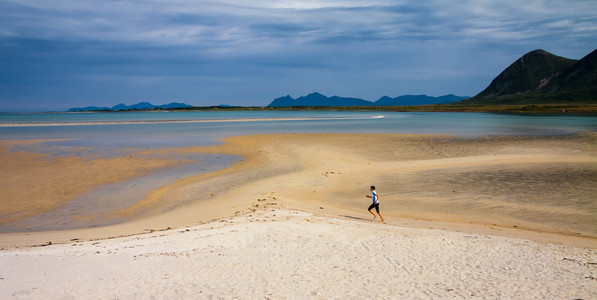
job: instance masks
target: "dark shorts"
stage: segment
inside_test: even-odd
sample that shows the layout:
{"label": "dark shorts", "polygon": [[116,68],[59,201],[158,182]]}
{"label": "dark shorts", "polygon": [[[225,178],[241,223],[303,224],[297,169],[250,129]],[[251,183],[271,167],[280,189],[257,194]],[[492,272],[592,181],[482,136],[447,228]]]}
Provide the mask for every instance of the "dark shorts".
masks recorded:
{"label": "dark shorts", "polygon": [[374,208],[375,208],[378,214],[380,210],[379,209],[379,202],[375,203],[374,203],[369,206],[368,210],[370,211]]}

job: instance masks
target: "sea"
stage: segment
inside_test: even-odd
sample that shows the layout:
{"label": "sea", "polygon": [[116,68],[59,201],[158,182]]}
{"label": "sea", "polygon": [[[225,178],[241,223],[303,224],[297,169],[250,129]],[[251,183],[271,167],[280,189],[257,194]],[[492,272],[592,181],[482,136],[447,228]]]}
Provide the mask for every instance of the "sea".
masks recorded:
{"label": "sea", "polygon": [[113,147],[137,147],[192,146],[212,144],[219,138],[240,135],[281,133],[383,133],[438,134],[465,136],[508,135],[565,135],[583,131],[595,131],[597,127],[597,115],[531,114],[460,113],[442,112],[386,112],[358,111],[192,111],[118,112],[54,113],[0,113],[0,139],[70,139],[78,141],[73,143],[88,146]]}
{"label": "sea", "polygon": [[[322,111],[280,111],[272,110],[250,111],[216,111],[87,112],[83,113],[0,113],[0,140],[26,140],[31,139],[46,140],[41,148],[25,145],[13,147],[12,151],[29,151],[42,152],[55,156],[86,156],[90,154],[111,155],[124,149],[157,149],[175,147],[203,146],[219,144],[221,138],[243,135],[307,133],[374,133],[451,135],[471,138],[496,135],[539,136],[568,135],[586,131],[597,131],[597,115],[531,114],[458,113],[440,112]],[[74,200],[50,213],[42,214],[10,224],[0,226],[0,232],[51,230],[70,229],[106,225],[126,221],[122,219],[112,219],[106,220],[105,216],[115,209],[127,207],[144,198],[150,191],[172,183],[181,178],[226,168],[242,158],[228,155],[194,154],[190,158],[195,162],[187,166],[151,173],[129,181],[101,186]],[[78,221],[73,218],[71,211],[91,211],[98,216],[95,220]]]}

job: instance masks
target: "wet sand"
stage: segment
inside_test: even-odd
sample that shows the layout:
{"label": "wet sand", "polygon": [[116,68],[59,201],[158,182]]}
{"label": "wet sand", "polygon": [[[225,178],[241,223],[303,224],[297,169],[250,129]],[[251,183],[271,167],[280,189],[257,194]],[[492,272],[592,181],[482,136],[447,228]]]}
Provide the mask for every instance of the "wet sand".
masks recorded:
{"label": "wet sand", "polygon": [[[191,153],[217,153],[239,155],[244,158],[230,168],[186,178],[166,186],[158,187],[143,200],[125,208],[114,208],[112,216],[130,218],[128,222],[102,227],[56,231],[0,233],[0,298],[13,299],[84,298],[149,298],[157,296],[169,298],[348,298],[498,298],[591,299],[597,297],[597,146],[597,133],[584,133],[571,136],[458,138],[446,136],[353,134],[303,134],[230,137],[218,146],[151,150],[127,149],[122,155],[104,156],[77,155],[55,156],[28,151],[9,151],[24,140],[2,142],[1,221],[8,222],[27,217],[26,211],[47,212],[75,198],[81,191],[185,162],[177,159]],[[370,185],[376,185],[386,222],[374,221],[366,210]]]}
{"label": "wet sand", "polygon": [[225,139],[225,143],[217,146],[138,151],[131,155],[108,157],[51,157],[29,152],[8,152],[9,146],[21,141],[4,142],[2,149],[2,176],[1,219],[4,223],[59,206],[86,190],[156,169],[183,163],[172,159],[174,153],[218,153],[239,155],[245,158],[232,167],[215,172],[182,179],[170,185],[157,188],[143,200],[129,207],[113,210],[113,217],[133,216],[131,221],[107,227],[53,232],[8,233],[0,235],[1,247],[8,247],[63,242],[73,239],[96,239],[141,233],[150,230],[188,226],[230,216],[251,212],[260,199],[271,197],[286,207],[334,217],[357,219],[369,219],[367,194],[369,185],[376,185],[384,215],[390,224],[447,229],[517,236],[594,247],[597,236],[597,184],[597,135],[591,132],[570,136],[548,137],[506,137],[460,138],[445,136],[368,134],[302,134],[243,136]]}
{"label": "wet sand", "polygon": [[[0,210],[0,226],[53,210],[97,187],[111,183],[119,182],[140,176],[156,170],[184,164],[189,161],[166,155],[156,156],[151,151],[138,149],[132,150],[123,149],[114,154],[106,156],[99,153],[87,153],[85,148],[64,147],[64,149],[54,149],[47,154],[44,145],[45,140],[13,140],[11,141],[0,141]],[[86,218],[95,212],[86,211],[72,217],[79,218]],[[60,155],[53,155],[61,150],[66,154]],[[15,147],[19,147],[27,150],[15,151]]]}

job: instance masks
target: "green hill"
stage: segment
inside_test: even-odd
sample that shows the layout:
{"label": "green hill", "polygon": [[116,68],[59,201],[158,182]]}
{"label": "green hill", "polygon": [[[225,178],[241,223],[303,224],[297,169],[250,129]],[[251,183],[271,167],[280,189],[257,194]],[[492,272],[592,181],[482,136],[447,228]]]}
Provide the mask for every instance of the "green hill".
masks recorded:
{"label": "green hill", "polygon": [[597,103],[597,49],[580,60],[576,60],[560,57],[543,50],[534,50],[524,55],[513,63],[495,78],[487,88],[477,95],[469,99],[457,103],[461,105],[506,105],[529,104],[586,104]]}

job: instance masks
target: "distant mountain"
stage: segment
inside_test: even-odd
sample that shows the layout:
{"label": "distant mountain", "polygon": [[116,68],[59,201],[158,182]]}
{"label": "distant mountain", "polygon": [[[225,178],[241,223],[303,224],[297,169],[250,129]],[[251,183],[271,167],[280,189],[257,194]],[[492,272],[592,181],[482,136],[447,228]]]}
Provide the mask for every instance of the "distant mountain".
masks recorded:
{"label": "distant mountain", "polygon": [[477,95],[458,103],[467,105],[474,104],[484,105],[493,104],[531,104],[554,103],[597,103],[597,49],[580,60],[575,60],[561,57],[539,49],[527,53],[513,63],[495,78],[487,88]]}
{"label": "distant mountain", "polygon": [[141,102],[130,106],[128,106],[122,103],[115,106],[113,106],[111,110],[117,110],[115,111],[122,110],[137,110],[152,109],[157,107],[152,104],[147,102]]}
{"label": "distant mountain", "polygon": [[374,102],[356,98],[349,98],[336,96],[328,97],[316,92],[296,99],[289,96],[289,95],[275,99],[267,107],[282,107],[305,106],[328,106],[332,107],[343,106],[396,106],[419,105],[446,103],[450,103],[469,98],[452,95],[447,95],[439,97],[434,97],[423,95],[406,95],[393,98],[385,96]]}
{"label": "distant mountain", "polygon": [[110,108],[108,107],[101,107],[91,106],[79,108],[72,108],[67,111],[69,112],[73,112],[94,111],[109,111],[134,110],[157,109],[169,109],[185,107],[191,107],[191,106],[183,103],[179,103],[173,102],[168,104],[162,105],[157,106],[147,102],[141,102],[136,104],[128,106],[122,103],[114,106]]}
{"label": "distant mountain", "polygon": [[74,112],[91,111],[101,111],[112,110],[108,107],[103,107],[91,106],[87,106],[89,107],[76,108],[72,108],[67,111],[70,112]]}
{"label": "distant mountain", "polygon": [[188,105],[184,103],[171,102],[171,103],[163,105],[157,106],[157,108],[167,109],[176,108],[187,107],[191,107],[191,105]]}
{"label": "distant mountain", "polygon": [[463,100],[470,97],[463,97],[450,94],[442,96],[438,97],[434,97],[425,95],[405,95],[394,98],[392,98],[385,96],[376,101],[373,105],[378,106],[404,106],[423,105],[440,104],[451,103]]}
{"label": "distant mountain", "polygon": [[272,101],[268,106],[271,107],[281,107],[304,106],[368,106],[372,105],[372,102],[361,99],[353,98],[347,98],[335,96],[331,97],[327,97],[319,93],[315,92],[308,95],[304,96],[294,99],[288,95],[283,97],[278,98]]}

